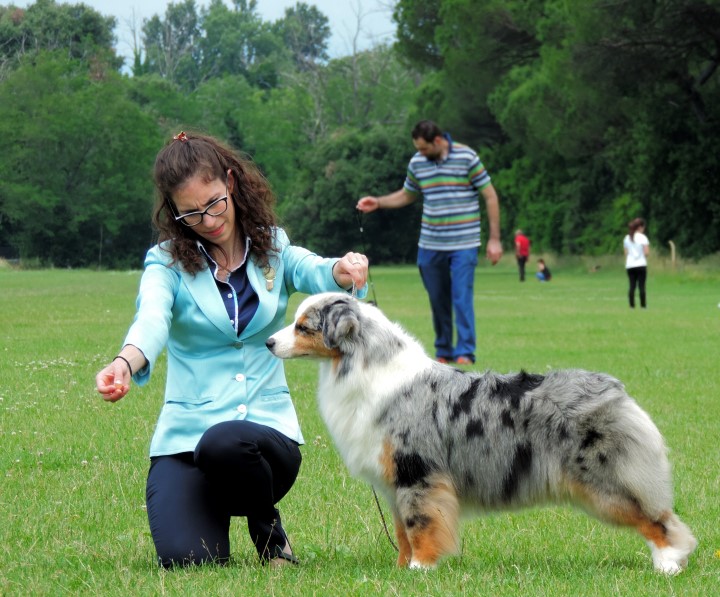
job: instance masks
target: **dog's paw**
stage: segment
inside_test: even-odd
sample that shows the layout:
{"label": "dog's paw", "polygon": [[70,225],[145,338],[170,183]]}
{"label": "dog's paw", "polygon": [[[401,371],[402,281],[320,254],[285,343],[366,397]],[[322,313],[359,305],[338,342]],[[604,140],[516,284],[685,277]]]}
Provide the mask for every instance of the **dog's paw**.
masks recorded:
{"label": "dog's paw", "polygon": [[663,560],[655,562],[655,569],[659,572],[668,575],[675,575],[679,574],[684,570],[683,566],[679,563],[673,560]]}
{"label": "dog's paw", "polygon": [[657,549],[653,550],[653,562],[655,570],[666,575],[676,575],[682,572],[687,565],[688,560],[686,551],[671,547]]}
{"label": "dog's paw", "polygon": [[436,564],[432,564],[424,563],[414,559],[410,560],[409,569],[426,570],[431,570],[436,568]]}

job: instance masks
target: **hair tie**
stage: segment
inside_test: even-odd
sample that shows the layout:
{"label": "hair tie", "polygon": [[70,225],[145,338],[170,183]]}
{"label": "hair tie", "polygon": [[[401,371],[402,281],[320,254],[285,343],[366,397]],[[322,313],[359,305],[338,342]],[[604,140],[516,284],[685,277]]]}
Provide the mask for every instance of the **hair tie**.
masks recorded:
{"label": "hair tie", "polygon": [[184,131],[182,131],[175,135],[174,135],[173,139],[181,142],[184,143],[188,141],[188,137]]}
{"label": "hair tie", "polygon": [[128,359],[120,355],[117,355],[112,361],[116,360],[120,359],[120,360],[124,361],[128,368],[131,378],[133,374],[133,372],[130,363]]}

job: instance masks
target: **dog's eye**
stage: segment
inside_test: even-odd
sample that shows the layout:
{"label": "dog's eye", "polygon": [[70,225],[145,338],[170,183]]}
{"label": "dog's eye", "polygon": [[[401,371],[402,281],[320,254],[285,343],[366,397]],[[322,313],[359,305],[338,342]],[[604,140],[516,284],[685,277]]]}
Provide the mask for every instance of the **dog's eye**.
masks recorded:
{"label": "dog's eye", "polygon": [[295,327],[296,332],[300,333],[301,334],[308,334],[310,331],[308,327],[304,325],[298,323]]}

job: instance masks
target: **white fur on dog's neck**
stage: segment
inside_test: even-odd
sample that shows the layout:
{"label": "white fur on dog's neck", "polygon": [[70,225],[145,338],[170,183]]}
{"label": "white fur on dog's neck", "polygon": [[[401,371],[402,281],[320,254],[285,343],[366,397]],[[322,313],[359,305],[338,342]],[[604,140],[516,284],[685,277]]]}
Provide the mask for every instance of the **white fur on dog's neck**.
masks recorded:
{"label": "white fur on dog's neck", "polygon": [[363,355],[349,355],[341,358],[355,360],[348,373],[339,378],[334,362],[321,360],[319,385],[317,397],[321,414],[350,472],[374,485],[379,485],[381,478],[380,457],[384,437],[373,421],[382,411],[386,400],[397,395],[398,388],[411,383],[421,371],[432,366],[432,362],[420,344],[399,326],[386,318],[377,310],[360,302],[363,316],[379,321],[385,330],[390,330],[405,346],[382,364],[375,363],[368,371],[362,365]]}

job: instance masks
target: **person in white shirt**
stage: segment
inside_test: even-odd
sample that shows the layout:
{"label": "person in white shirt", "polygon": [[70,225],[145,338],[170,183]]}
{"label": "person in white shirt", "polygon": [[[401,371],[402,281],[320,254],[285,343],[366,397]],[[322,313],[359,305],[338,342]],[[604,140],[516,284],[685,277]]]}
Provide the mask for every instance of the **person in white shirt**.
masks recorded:
{"label": "person in white shirt", "polygon": [[640,297],[640,304],[642,308],[647,308],[646,295],[647,263],[647,256],[649,252],[649,241],[647,237],[644,233],[646,224],[644,219],[640,218],[636,218],[628,223],[629,233],[625,237],[623,243],[626,260],[626,269],[629,280],[629,304],[631,308],[635,308],[635,291],[637,286]]}

